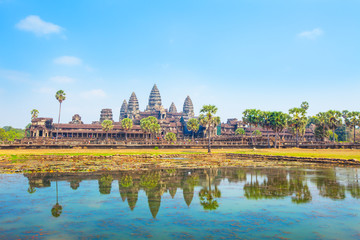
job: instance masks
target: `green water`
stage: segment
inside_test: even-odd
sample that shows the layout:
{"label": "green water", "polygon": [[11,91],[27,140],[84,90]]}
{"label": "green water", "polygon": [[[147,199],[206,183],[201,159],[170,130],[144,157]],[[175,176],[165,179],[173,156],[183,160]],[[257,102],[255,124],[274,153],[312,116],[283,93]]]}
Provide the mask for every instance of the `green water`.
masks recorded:
{"label": "green water", "polygon": [[0,175],[0,239],[142,239],[146,238],[161,239],[309,239],[360,239],[360,197],[359,168],[306,168],[221,168],[186,170],[180,169],[129,171],[88,174],[48,174]]}

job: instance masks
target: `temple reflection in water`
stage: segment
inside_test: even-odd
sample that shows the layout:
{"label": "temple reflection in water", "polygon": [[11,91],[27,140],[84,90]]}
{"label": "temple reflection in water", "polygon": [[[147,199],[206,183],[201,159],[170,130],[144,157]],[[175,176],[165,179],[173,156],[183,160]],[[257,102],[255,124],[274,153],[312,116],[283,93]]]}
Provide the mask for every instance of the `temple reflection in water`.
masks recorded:
{"label": "temple reflection in water", "polygon": [[[348,169],[346,174],[342,174],[341,169],[329,168],[317,169],[313,171],[294,168],[257,168],[212,168],[208,169],[171,169],[153,170],[127,171],[100,173],[47,173],[23,174],[28,178],[29,184],[28,192],[36,195],[36,189],[50,187],[52,183],[63,181],[69,182],[69,187],[74,190],[81,190],[81,182],[87,180],[98,181],[99,193],[104,195],[112,193],[113,182],[118,183],[119,194],[123,202],[127,202],[128,206],[131,211],[135,209],[138,201],[139,191],[145,191],[149,209],[153,218],[156,218],[161,206],[162,197],[164,193],[168,193],[173,199],[180,189],[186,206],[190,207],[196,195],[202,208],[209,211],[219,208],[222,195],[220,183],[223,181],[229,184],[235,183],[243,192],[243,196],[249,200],[258,200],[288,198],[295,204],[305,204],[311,202],[314,191],[320,196],[334,200],[341,200],[349,196],[360,199],[360,187],[358,173],[358,169]],[[56,203],[51,211],[54,217],[60,217],[62,210],[61,202],[56,199]]]}

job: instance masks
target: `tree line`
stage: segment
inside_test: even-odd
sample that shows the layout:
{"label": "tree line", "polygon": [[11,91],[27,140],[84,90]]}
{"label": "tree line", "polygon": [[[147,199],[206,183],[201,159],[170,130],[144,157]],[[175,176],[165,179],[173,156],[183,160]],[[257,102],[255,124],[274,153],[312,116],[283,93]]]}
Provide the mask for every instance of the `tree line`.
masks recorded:
{"label": "tree line", "polygon": [[[337,136],[336,132],[338,128],[343,127],[345,128],[345,141],[348,140],[346,128],[353,130],[354,137],[353,142],[356,143],[356,130],[360,125],[360,112],[355,111],[351,112],[345,110],[341,112],[334,110],[329,110],[326,112],[320,112],[314,116],[307,116],[307,111],[310,105],[306,102],[303,102],[300,107],[296,107],[289,109],[288,114],[280,111],[263,111],[256,109],[246,109],[243,113],[243,122],[248,125],[251,133],[252,143],[255,136],[260,134],[256,130],[252,133],[252,127],[260,127],[267,130],[268,146],[270,147],[269,129],[273,130],[275,133],[275,148],[277,145],[277,140],[279,139],[279,135],[282,131],[287,130],[294,135],[297,148],[299,145],[299,138],[305,135],[306,128],[313,127],[316,140],[324,141],[327,137],[334,142],[337,140]],[[243,136],[246,131],[239,129],[234,132],[235,134]]]}

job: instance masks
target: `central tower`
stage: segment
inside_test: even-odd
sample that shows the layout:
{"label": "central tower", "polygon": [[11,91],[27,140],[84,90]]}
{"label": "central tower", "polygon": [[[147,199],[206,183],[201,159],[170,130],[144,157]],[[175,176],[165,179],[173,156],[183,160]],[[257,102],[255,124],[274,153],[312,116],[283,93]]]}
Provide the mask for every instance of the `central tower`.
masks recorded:
{"label": "central tower", "polygon": [[160,110],[162,107],[162,105],[160,93],[156,85],[155,83],[150,93],[148,105],[146,109],[148,111],[153,111]]}

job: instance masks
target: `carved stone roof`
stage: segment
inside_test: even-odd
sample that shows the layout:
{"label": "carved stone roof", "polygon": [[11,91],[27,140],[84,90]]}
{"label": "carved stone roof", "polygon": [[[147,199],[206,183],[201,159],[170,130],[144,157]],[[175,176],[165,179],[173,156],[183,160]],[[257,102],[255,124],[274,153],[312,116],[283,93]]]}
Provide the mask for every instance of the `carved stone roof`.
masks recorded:
{"label": "carved stone roof", "polygon": [[156,85],[155,83],[150,93],[148,105],[146,110],[158,110],[162,106],[161,97],[160,93]]}
{"label": "carved stone roof", "polygon": [[192,101],[188,95],[184,102],[183,108],[183,112],[186,116],[191,117],[195,116],[194,115],[194,109]]}
{"label": "carved stone roof", "polygon": [[131,96],[128,103],[127,113],[127,117],[131,119],[135,119],[139,114],[139,103],[135,93],[133,92],[131,95]]}
{"label": "carved stone roof", "polygon": [[170,106],[169,111],[171,113],[177,113],[177,110],[175,104],[172,102]]}

